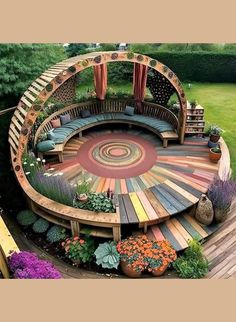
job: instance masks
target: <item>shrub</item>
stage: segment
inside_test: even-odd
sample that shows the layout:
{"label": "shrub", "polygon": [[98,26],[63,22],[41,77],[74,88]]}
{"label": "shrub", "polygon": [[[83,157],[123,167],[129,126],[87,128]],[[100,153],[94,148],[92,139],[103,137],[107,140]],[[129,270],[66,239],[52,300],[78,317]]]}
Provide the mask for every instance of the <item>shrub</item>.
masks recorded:
{"label": "shrub", "polygon": [[99,245],[94,254],[96,257],[96,263],[97,265],[101,265],[103,268],[107,268],[111,269],[113,268],[117,269],[120,261],[120,255],[117,250],[115,242],[106,242],[104,243]]}
{"label": "shrub", "polygon": [[90,262],[92,260],[95,248],[94,244],[94,240],[90,237],[86,237],[85,239],[82,239],[76,236],[76,237],[67,238],[64,243],[63,241],[62,243],[62,247],[64,248],[66,256],[72,260],[78,261],[82,261],[83,263]]}
{"label": "shrub", "polygon": [[212,203],[214,208],[220,209],[225,211],[228,212],[230,208],[233,199],[236,195],[236,181],[232,180],[226,180],[224,181],[219,178],[215,178],[215,179],[210,186],[208,190],[208,196]]}
{"label": "shrub", "polygon": [[221,134],[223,131],[218,125],[212,124],[210,125],[209,125],[205,132],[205,134],[210,136],[211,135],[221,135]]}
{"label": "shrub", "polygon": [[37,215],[30,210],[21,210],[17,215],[17,220],[20,225],[25,226],[29,226],[35,223],[38,217],[37,216]]}
{"label": "shrub", "polygon": [[19,253],[13,253],[9,258],[9,267],[13,274],[14,278],[19,279],[57,279],[61,278],[61,274],[59,272],[52,264],[47,261],[39,259],[36,254],[24,251]]}
{"label": "shrub", "polygon": [[105,193],[90,193],[88,196],[88,201],[84,203],[77,200],[74,201],[74,207],[82,209],[84,209],[97,212],[104,212],[108,213],[110,212],[114,213],[116,211],[115,208],[115,207],[111,199],[107,197]]}
{"label": "shrub", "polygon": [[208,263],[207,259],[203,256],[201,243],[195,239],[193,239],[193,240],[189,242],[189,246],[185,251],[183,255],[178,258],[177,259],[173,264],[173,265],[179,276],[179,277],[189,279],[195,279],[200,278],[204,276],[208,273]]}
{"label": "shrub", "polygon": [[48,230],[49,226],[49,222],[46,220],[42,218],[40,218],[34,223],[32,228],[35,233],[44,233]]}
{"label": "shrub", "polygon": [[52,243],[59,242],[64,239],[66,238],[66,230],[63,228],[56,225],[55,225],[51,227],[47,232],[46,238],[49,243]]}

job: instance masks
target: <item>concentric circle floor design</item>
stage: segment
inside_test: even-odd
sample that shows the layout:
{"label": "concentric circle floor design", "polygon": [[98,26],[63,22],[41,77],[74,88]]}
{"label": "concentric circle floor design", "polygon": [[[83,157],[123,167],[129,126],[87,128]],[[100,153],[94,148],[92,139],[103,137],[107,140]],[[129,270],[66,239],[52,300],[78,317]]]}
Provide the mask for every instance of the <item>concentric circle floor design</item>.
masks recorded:
{"label": "concentric circle floor design", "polygon": [[111,133],[92,138],[83,144],[80,148],[78,152],[77,160],[85,170],[97,176],[113,178],[128,178],[140,175],[152,168],[156,161],[156,150],[154,145],[147,140],[141,137],[122,133],[119,134]]}

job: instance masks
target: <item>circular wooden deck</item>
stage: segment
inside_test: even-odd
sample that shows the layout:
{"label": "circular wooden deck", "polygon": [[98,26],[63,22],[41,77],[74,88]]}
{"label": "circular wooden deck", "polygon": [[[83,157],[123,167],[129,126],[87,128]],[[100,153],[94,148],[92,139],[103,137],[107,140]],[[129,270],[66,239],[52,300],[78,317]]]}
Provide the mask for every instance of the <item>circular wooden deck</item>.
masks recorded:
{"label": "circular wooden deck", "polygon": [[[82,180],[90,178],[92,191],[97,193],[106,191],[109,187],[118,197],[120,220],[121,224],[138,224],[141,228],[146,224],[151,226],[148,232],[149,237],[159,239],[168,238],[177,250],[187,247],[187,240],[196,237],[201,239],[206,237],[215,230],[216,226],[202,228],[194,219],[184,212],[193,205],[197,203],[201,194],[206,192],[214,177],[218,172],[218,165],[210,162],[208,154],[207,139],[199,138],[188,138],[183,146],[178,143],[170,143],[167,149],[162,147],[161,141],[153,134],[142,129],[116,130],[104,130],[91,130],[83,138],[75,137],[68,142],[64,150],[64,160],[62,164],[54,163],[49,165],[54,169],[50,172],[54,175],[62,175],[73,185]],[[122,148],[117,147],[124,142],[124,138],[133,143],[142,141],[142,148],[145,155],[145,142],[154,149],[155,162],[146,169],[139,169],[140,173],[133,176],[131,167],[130,176],[126,170],[125,173],[119,172],[119,167],[123,168],[123,164],[117,161],[124,153],[126,162],[133,160],[138,163],[139,157],[127,157],[126,146]],[[87,158],[95,158],[93,169],[85,162]],[[110,145],[114,140],[116,137],[116,142],[112,151],[109,150]],[[146,153],[152,157],[153,150]],[[115,172],[121,173],[120,179]],[[106,150],[110,151],[110,156]],[[100,171],[102,175],[97,175]]]}

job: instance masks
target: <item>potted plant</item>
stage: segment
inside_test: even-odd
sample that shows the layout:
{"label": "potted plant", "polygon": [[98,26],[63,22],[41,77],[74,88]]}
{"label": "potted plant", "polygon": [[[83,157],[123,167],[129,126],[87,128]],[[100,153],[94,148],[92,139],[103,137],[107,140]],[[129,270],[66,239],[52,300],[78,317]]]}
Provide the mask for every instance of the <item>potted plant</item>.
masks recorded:
{"label": "potted plant", "polygon": [[97,265],[101,265],[104,268],[112,269],[113,268],[117,269],[120,262],[120,255],[117,250],[115,242],[106,242],[104,243],[99,245],[94,254],[96,257],[96,263]]}
{"label": "potted plant", "polygon": [[134,237],[132,236],[124,240],[120,241],[117,245],[117,249],[120,255],[121,261],[121,268],[124,274],[128,276],[133,278],[141,276],[142,272],[146,271],[150,272],[155,276],[159,276],[163,274],[171,262],[173,262],[176,258],[176,253],[167,240],[158,242],[149,240],[146,235],[141,235]]}
{"label": "potted plant", "polygon": [[233,199],[236,195],[236,181],[232,180],[226,180],[224,181],[218,178],[216,178],[212,183],[209,188],[208,191],[208,196],[212,203],[214,210],[214,217],[217,222],[221,222],[225,221],[229,213],[231,205]]}
{"label": "potted plant", "polygon": [[77,236],[69,238],[68,238],[61,244],[63,249],[64,249],[66,257],[67,257],[75,264],[80,266],[81,262],[85,263],[87,262],[91,262],[94,252],[94,241],[91,237],[87,237],[84,239],[82,239]]}
{"label": "potted plant", "polygon": [[197,101],[194,99],[190,101],[190,105],[192,109],[195,109],[197,105]]}
{"label": "potted plant", "polygon": [[[207,134],[209,135],[210,141],[210,142],[215,143],[217,143],[219,141],[221,134],[223,130],[217,125],[210,125],[206,133]],[[209,144],[207,145],[210,147],[215,147],[213,146],[209,146]]]}
{"label": "potted plant", "polygon": [[83,203],[87,202],[88,200],[88,195],[90,191],[91,187],[92,178],[88,178],[87,180],[84,179],[77,182],[76,191],[76,199]]}
{"label": "potted plant", "polygon": [[222,153],[220,147],[214,147],[216,148],[211,148],[209,154],[210,161],[216,163],[220,160]]}

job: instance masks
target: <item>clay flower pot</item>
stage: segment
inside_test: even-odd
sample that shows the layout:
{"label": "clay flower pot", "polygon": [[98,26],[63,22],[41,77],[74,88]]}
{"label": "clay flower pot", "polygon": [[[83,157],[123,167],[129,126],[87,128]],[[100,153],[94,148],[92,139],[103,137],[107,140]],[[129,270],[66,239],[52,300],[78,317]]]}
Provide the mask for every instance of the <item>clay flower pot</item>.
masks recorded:
{"label": "clay flower pot", "polygon": [[125,261],[121,260],[121,268],[124,274],[129,277],[132,278],[137,278],[141,277],[142,272],[138,272],[130,266],[127,265],[129,264]]}
{"label": "clay flower pot", "polygon": [[208,197],[204,194],[202,194],[199,200],[196,210],[195,218],[197,219],[200,224],[205,225],[209,225],[211,224],[213,220],[214,214],[212,203]]}
{"label": "clay flower pot", "polygon": [[220,135],[218,134],[211,134],[210,137],[210,141],[214,143],[217,143],[219,141],[220,137]]}
{"label": "clay flower pot", "polygon": [[157,268],[152,270],[152,275],[156,277],[158,277],[164,274],[167,269],[169,264],[165,264],[167,265],[163,265]]}
{"label": "clay flower pot", "polygon": [[210,161],[216,163],[220,160],[222,154],[220,150],[218,149],[219,152],[215,152],[213,151],[217,148],[211,148],[209,154]]}

